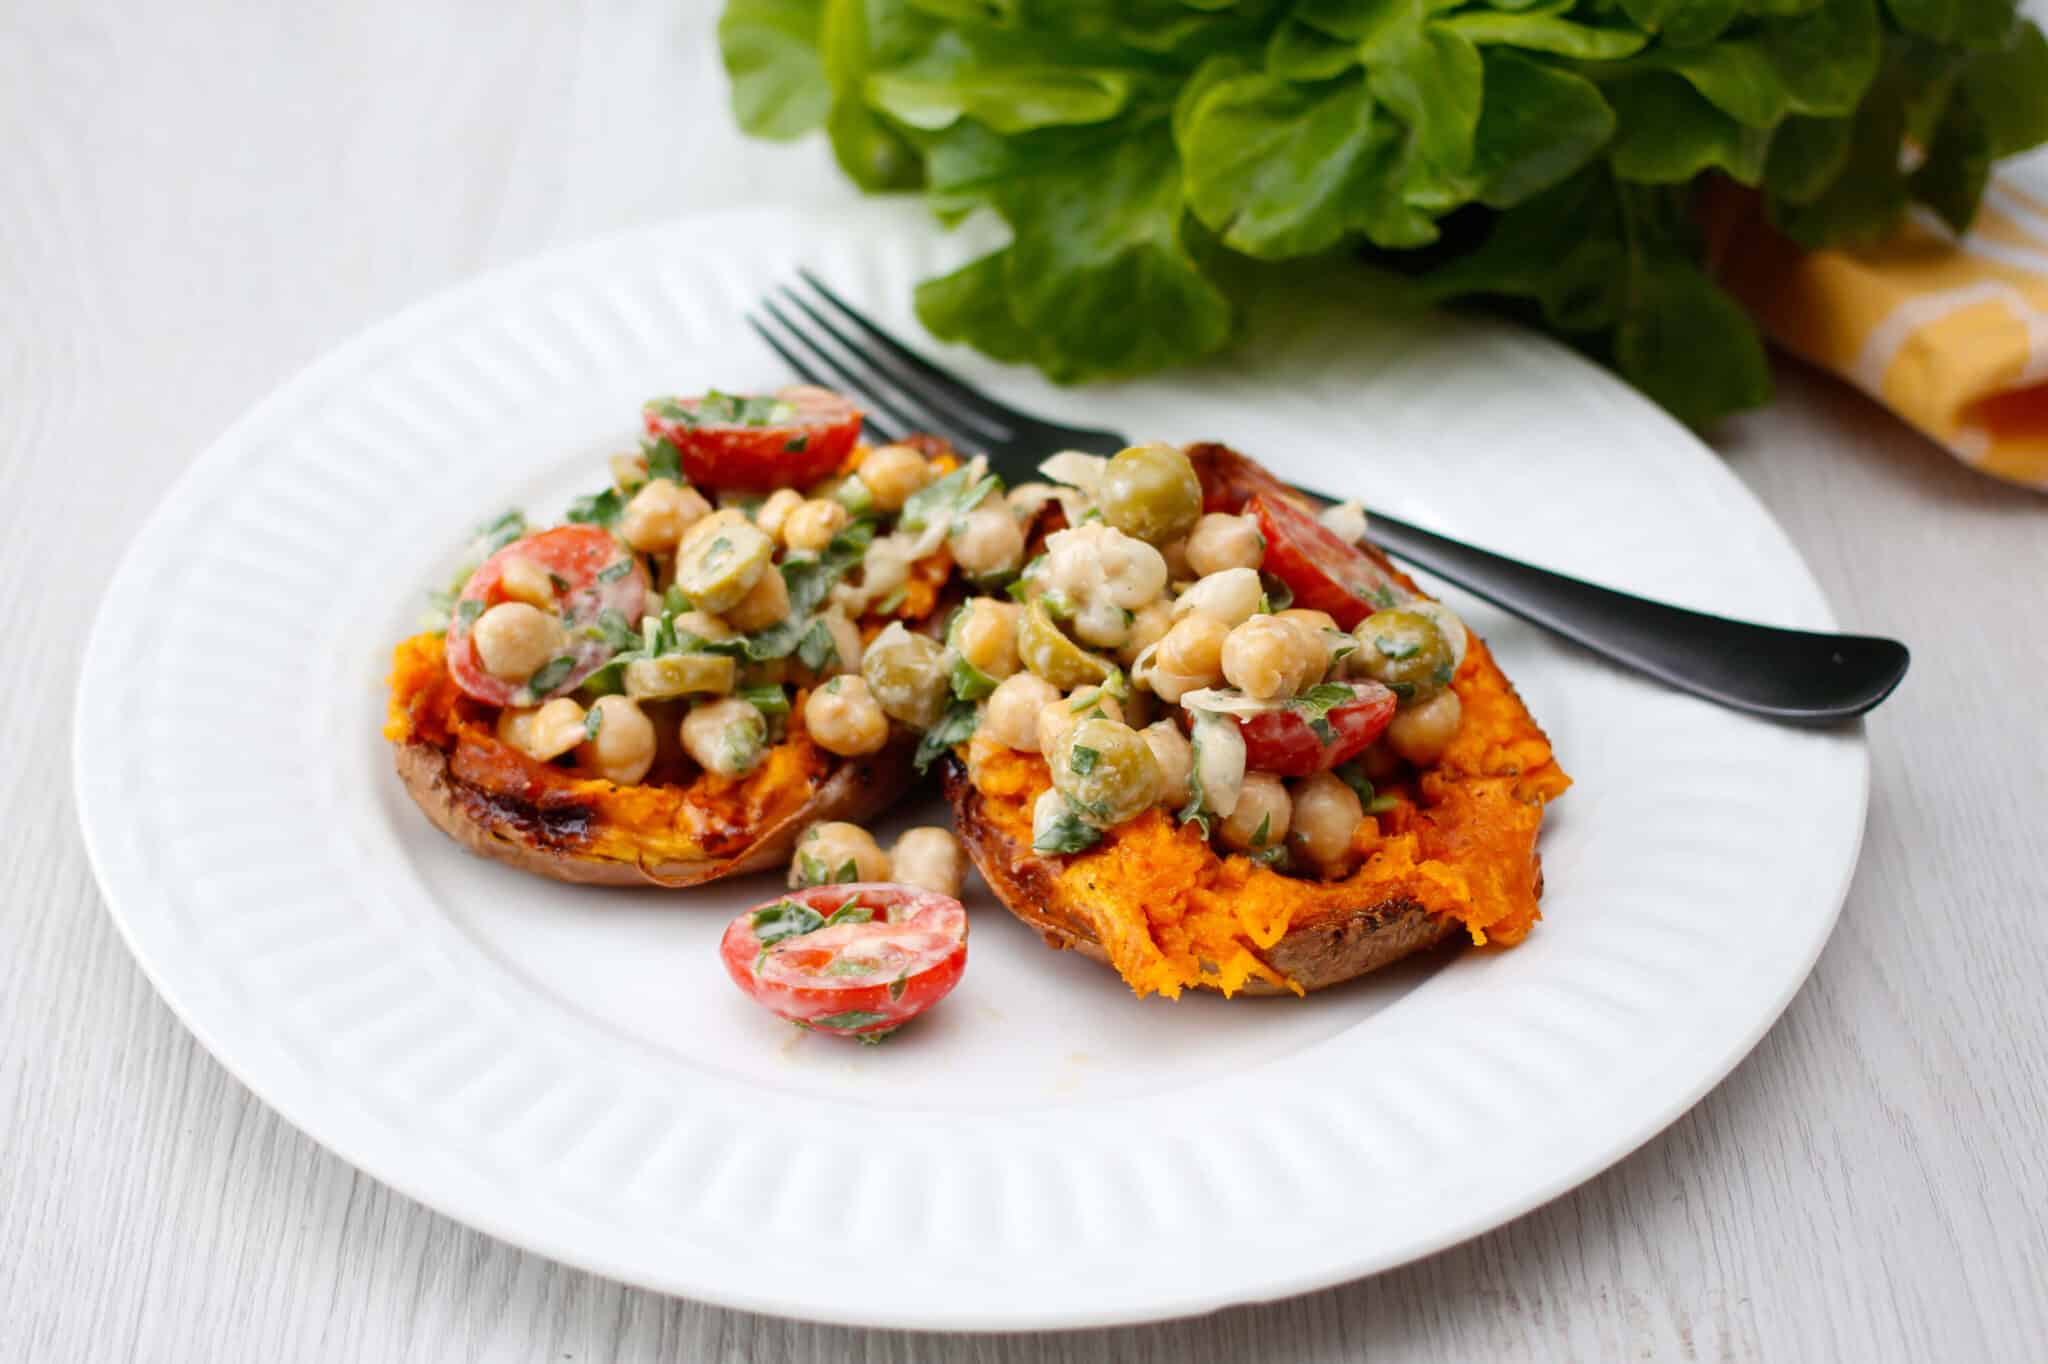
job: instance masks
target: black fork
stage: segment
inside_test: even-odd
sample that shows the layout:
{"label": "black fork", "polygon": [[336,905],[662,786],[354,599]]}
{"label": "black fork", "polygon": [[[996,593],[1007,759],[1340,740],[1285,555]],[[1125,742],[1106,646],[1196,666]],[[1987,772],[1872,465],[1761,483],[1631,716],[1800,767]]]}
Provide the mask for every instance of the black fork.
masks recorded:
{"label": "black fork", "polygon": [[[1807,723],[1837,722],[1863,714],[1885,699],[1904,677],[1911,656],[1903,644],[1886,638],[1789,630],[1696,612],[1606,588],[1481,549],[1375,511],[1368,517],[1372,539],[1386,550],[1622,665],[1724,706],[1776,719]],[[787,286],[761,301],[749,324],[804,380],[859,395],[869,406],[868,429],[877,440],[897,439],[921,429],[944,437],[965,451],[986,453],[991,470],[1011,484],[1038,478],[1038,461],[1061,449],[1111,456],[1131,443],[1121,432],[1062,425],[1015,409],[981,392],[884,331],[807,270],[798,272],[814,297]],[[1322,503],[1339,500],[1326,493],[1297,489]]]}

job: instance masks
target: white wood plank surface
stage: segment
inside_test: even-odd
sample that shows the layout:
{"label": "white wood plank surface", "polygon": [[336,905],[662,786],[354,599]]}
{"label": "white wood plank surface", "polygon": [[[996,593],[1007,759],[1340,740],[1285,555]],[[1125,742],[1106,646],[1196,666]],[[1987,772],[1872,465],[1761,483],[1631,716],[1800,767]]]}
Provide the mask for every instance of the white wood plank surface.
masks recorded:
{"label": "white wood plank surface", "polygon": [[1811,981],[1751,1058],[1693,1112],[1612,1172],[1505,1229],[1417,1265],[1340,1289],[1165,1326],[1035,1337],[943,1337],[814,1328],[634,1291],[508,1248],[392,1195],[286,1126],[212,1061],[165,1010],[120,943],[85,866],[70,798],[68,740],[77,651],[115,556],[185,463],[249,404],[324,350],[405,303],[476,272],[592,233],[724,203],[840,203],[848,193],[816,147],[743,146],[729,127],[705,7],[654,0],[379,0],[315,7],[200,0],[181,6],[0,0],[0,638],[8,664],[0,697],[0,1355],[3,1360],[422,1360],[1169,1361],[1391,1359],[2042,1359],[2048,1349],[2048,720],[2048,500],[1981,480],[1835,382],[1788,366],[1776,408],[1731,425],[1721,446],[1806,552],[1846,622],[1910,640],[1915,673],[1870,726],[1876,780],[1865,850],[1840,927]]}

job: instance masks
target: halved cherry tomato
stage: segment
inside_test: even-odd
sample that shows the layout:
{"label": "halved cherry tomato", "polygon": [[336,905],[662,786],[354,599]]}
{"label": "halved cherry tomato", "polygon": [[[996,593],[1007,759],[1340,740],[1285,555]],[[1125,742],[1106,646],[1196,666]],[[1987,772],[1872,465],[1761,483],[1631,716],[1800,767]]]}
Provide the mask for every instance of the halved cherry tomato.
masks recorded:
{"label": "halved cherry tomato", "polygon": [[727,928],[720,943],[721,958],[735,983],[765,1009],[810,1030],[877,1041],[945,996],[960,980],[966,961],[967,915],[957,899],[894,882],[810,886],[740,914]]}
{"label": "halved cherry tomato", "polygon": [[1291,777],[1303,777],[1331,769],[1355,756],[1380,736],[1392,719],[1397,706],[1396,694],[1380,683],[1367,681],[1342,684],[1351,688],[1355,699],[1335,704],[1321,718],[1326,733],[1305,712],[1291,707],[1238,718],[1246,746],[1246,768]]}
{"label": "halved cherry tomato", "polygon": [[[496,551],[469,577],[453,609],[446,636],[449,673],[460,689],[479,701],[498,706],[531,705],[567,693],[609,660],[625,641],[621,632],[636,631],[644,610],[649,579],[636,557],[607,531],[594,526],[570,525],[531,534]],[[493,676],[483,669],[472,638],[473,626],[483,610],[507,600],[501,587],[507,561],[527,558],[555,579],[556,602],[565,630],[565,666],[553,660],[534,676],[545,685],[540,690]]]}
{"label": "halved cherry tomato", "polygon": [[786,487],[804,488],[834,474],[858,438],[864,414],[844,397],[819,387],[789,386],[770,396],[744,397],[713,392],[696,398],[660,398],[643,405],[643,418],[648,434],[675,444],[685,479],[703,489],[763,491]]}
{"label": "halved cherry tomato", "polygon": [[1412,596],[1357,546],[1333,533],[1290,496],[1259,493],[1248,499],[1244,511],[1257,517],[1267,545],[1261,570],[1281,580],[1293,593],[1293,606],[1328,613],[1342,629],[1349,629],[1375,611],[1409,600]]}

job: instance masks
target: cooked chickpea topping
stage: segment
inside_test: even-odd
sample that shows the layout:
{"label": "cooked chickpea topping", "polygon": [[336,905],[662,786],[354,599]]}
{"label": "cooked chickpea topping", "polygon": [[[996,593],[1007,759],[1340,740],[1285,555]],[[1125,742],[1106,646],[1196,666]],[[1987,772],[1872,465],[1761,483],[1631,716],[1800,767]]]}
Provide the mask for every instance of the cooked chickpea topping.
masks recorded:
{"label": "cooked chickpea topping", "polygon": [[1277,613],[1279,618],[1293,621],[1313,631],[1334,631],[1339,629],[1334,618],[1326,612],[1302,608],[1291,608]]}
{"label": "cooked chickpea topping", "polygon": [[1321,676],[1328,654],[1320,640],[1297,623],[1274,616],[1255,616],[1233,628],[1223,643],[1221,662],[1225,680],[1249,696],[1262,700],[1293,695]]}
{"label": "cooked chickpea topping", "polygon": [[547,611],[555,607],[556,594],[553,580],[549,572],[530,559],[514,555],[503,563],[499,586],[505,598],[511,601],[523,602]]}
{"label": "cooked chickpea topping", "polygon": [[1128,637],[1132,621],[1129,615],[1161,595],[1167,584],[1167,565],[1155,547],[1102,524],[1090,524],[1059,531],[1047,538],[1046,559],[1037,577],[1047,593],[1072,610],[1074,635],[1086,644],[1109,647],[1121,645]]}
{"label": "cooked chickpea topping", "polygon": [[574,699],[563,697],[550,701],[536,709],[508,708],[501,711],[496,728],[497,738],[537,760],[547,762],[574,749],[585,737],[585,712]]}
{"label": "cooked chickpea topping", "polygon": [[1256,570],[1241,567],[1227,569],[1204,577],[1182,592],[1171,610],[1176,619],[1194,615],[1208,615],[1232,627],[1244,621],[1259,611],[1264,590]]}
{"label": "cooked chickpea topping", "polygon": [[1194,573],[1206,576],[1234,568],[1258,569],[1263,559],[1264,542],[1255,516],[1208,513],[1199,519],[1187,542],[1187,560]]}
{"label": "cooked chickpea topping", "polygon": [[759,710],[736,697],[695,704],[682,722],[679,733],[686,753],[708,772],[721,777],[736,778],[744,776],[758,765],[766,751],[766,721]]}
{"label": "cooked chickpea topping", "polygon": [[1384,734],[1385,743],[1394,753],[1419,767],[1429,766],[1439,761],[1455,737],[1462,718],[1462,705],[1456,692],[1446,689],[1427,701],[1397,712]]}
{"label": "cooked chickpea topping", "polygon": [[889,721],[864,680],[858,675],[836,676],[810,694],[803,710],[803,724],[813,741],[826,751],[842,756],[858,756],[876,752],[886,745],[889,735]]}
{"label": "cooked chickpea topping", "polygon": [[1159,599],[1137,610],[1130,624],[1126,640],[1118,652],[1119,660],[1128,667],[1133,664],[1138,654],[1164,637],[1172,625],[1170,605],[1163,599]]}
{"label": "cooked chickpea topping", "polygon": [[1176,810],[1186,803],[1189,797],[1193,758],[1190,741],[1174,720],[1166,719],[1147,726],[1139,732],[1151,749],[1161,775],[1155,803]]}
{"label": "cooked chickpea topping", "polygon": [[839,502],[825,499],[811,499],[803,502],[788,513],[782,529],[783,539],[792,551],[815,553],[823,551],[835,535],[849,523],[850,517],[846,507]]}
{"label": "cooked chickpea topping", "polygon": [[1154,660],[1160,669],[1180,677],[1200,679],[1195,686],[1210,686],[1221,680],[1223,648],[1231,632],[1228,625],[1212,616],[1196,614],[1176,622],[1161,639]]}
{"label": "cooked chickpea topping", "polygon": [[1077,689],[1070,695],[1045,705],[1040,711],[1037,722],[1038,752],[1049,756],[1054,753],[1060,739],[1082,721],[1099,717],[1122,723],[1124,716],[1121,705],[1097,685]]}
{"label": "cooked chickpea topping", "polygon": [[957,898],[964,880],[967,858],[961,842],[951,831],[936,827],[920,827],[905,831],[897,840],[889,854],[890,878],[896,882],[914,885],[935,893]]}
{"label": "cooked chickpea topping", "polygon": [[577,766],[617,785],[633,785],[643,780],[652,765],[656,751],[656,736],[653,724],[635,701],[623,695],[607,695],[596,700],[591,709],[596,729],[595,737],[585,739],[576,749]]}
{"label": "cooked chickpea topping", "polygon": [[1238,801],[1230,816],[1222,822],[1219,832],[1224,844],[1241,851],[1258,852],[1280,845],[1289,833],[1293,805],[1282,781],[1270,773],[1250,772],[1245,775]]}
{"label": "cooked chickpea topping", "polygon": [[1309,683],[1318,680],[1329,672],[1338,648],[1354,649],[1357,641],[1347,632],[1342,631],[1328,613],[1316,610],[1295,608],[1275,613],[1282,619],[1291,621],[1304,628],[1322,647],[1321,661]]}
{"label": "cooked chickpea topping", "polygon": [[1292,791],[1290,843],[1321,871],[1338,872],[1344,871],[1353,835],[1365,815],[1357,793],[1341,778],[1324,771],[1296,783]]}
{"label": "cooked chickpea topping", "polygon": [[744,511],[734,507],[724,507],[705,515],[690,524],[676,544],[675,549],[678,556],[684,556],[722,530],[737,527],[755,528]]}
{"label": "cooked chickpea topping", "polygon": [[891,880],[891,861],[867,830],[846,822],[825,822],[811,826],[798,843],[789,873],[789,886],[799,887],[845,880],[847,867],[851,864],[853,880],[864,882]]}
{"label": "cooked chickpea topping", "polygon": [[679,636],[687,634],[711,641],[730,639],[736,631],[723,619],[703,610],[692,610],[675,617],[674,626]]}
{"label": "cooked chickpea topping", "polygon": [[913,447],[891,443],[869,451],[859,466],[858,475],[869,490],[878,509],[890,513],[899,512],[906,500],[930,481],[933,472],[926,459]]}
{"label": "cooked chickpea topping", "polygon": [[946,543],[963,572],[975,579],[1014,571],[1021,565],[1024,555],[1024,535],[1007,503],[1000,495],[992,493],[969,512],[949,535]]}
{"label": "cooked chickpea topping", "polygon": [[973,598],[964,604],[949,631],[949,644],[965,662],[998,681],[1016,673],[1021,665],[1018,652],[1018,627],[1022,609],[1018,604],[986,598]]}
{"label": "cooked chickpea topping", "polygon": [[740,600],[727,609],[726,616],[731,627],[745,633],[753,633],[767,628],[785,619],[790,612],[790,600],[784,576],[771,565]]}
{"label": "cooked chickpea topping", "polygon": [[754,522],[758,527],[779,541],[782,539],[787,520],[792,511],[804,502],[803,495],[792,489],[782,488],[774,491],[754,509]]}
{"label": "cooked chickpea topping", "polygon": [[723,613],[743,599],[765,572],[773,572],[774,540],[742,517],[737,523],[721,524],[709,535],[694,535],[677,550],[676,584],[697,608]]}
{"label": "cooked chickpea topping", "polygon": [[993,740],[1009,748],[1027,752],[1039,752],[1038,735],[1041,712],[1059,700],[1059,692],[1048,682],[1032,673],[1018,673],[1003,681],[988,698],[986,711],[980,729]]}
{"label": "cooked chickpea topping", "polygon": [[661,554],[673,551],[687,529],[707,515],[712,509],[702,495],[669,479],[663,478],[650,481],[631,498],[620,516],[619,532],[636,552]]}
{"label": "cooked chickpea topping", "polygon": [[1193,569],[1187,556],[1188,538],[1182,537],[1157,546],[1167,566],[1170,583],[1186,582],[1201,576],[1199,572]]}
{"label": "cooked chickpea topping", "polygon": [[471,634],[483,669],[499,680],[522,682],[562,650],[565,636],[558,616],[523,602],[506,602],[491,607],[478,618]]}

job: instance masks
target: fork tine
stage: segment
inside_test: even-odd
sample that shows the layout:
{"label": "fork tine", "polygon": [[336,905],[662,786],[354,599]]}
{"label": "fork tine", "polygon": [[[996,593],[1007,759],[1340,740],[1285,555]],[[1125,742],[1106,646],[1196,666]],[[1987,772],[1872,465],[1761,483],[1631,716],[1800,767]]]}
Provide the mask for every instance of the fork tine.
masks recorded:
{"label": "fork tine", "polygon": [[[789,365],[792,371],[805,381],[823,387],[831,386],[830,382],[821,371],[794,353],[751,313],[744,318],[757,335]],[[896,435],[876,422],[871,416],[864,415],[863,425],[876,441],[887,443],[897,439]]]}
{"label": "fork tine", "polygon": [[[874,345],[865,346],[850,336],[800,294],[785,285],[780,292],[844,349],[862,356],[889,380],[899,393],[982,433],[985,440],[1003,441],[1019,433],[1023,425],[1013,413],[1007,421],[994,413],[999,405],[968,388],[964,383],[936,368],[854,311],[806,272],[803,278],[822,293],[837,312],[851,319]],[[880,357],[873,353],[876,344],[885,352]]]}
{"label": "fork tine", "polygon": [[[836,376],[844,386],[861,395],[887,415],[901,431],[928,429],[962,447],[979,447],[985,438],[947,413],[917,402],[876,374],[861,351],[849,347],[844,358],[796,325],[772,298],[762,298],[758,306],[770,316],[795,340]],[[865,370],[850,365],[865,366]]]}
{"label": "fork tine", "polygon": [[863,315],[808,269],[800,267],[798,273],[824,300],[871,339],[953,401],[988,419],[1004,424],[1016,432],[1048,427],[1060,429],[1056,424],[1020,411],[987,396],[949,370],[922,356]]}

